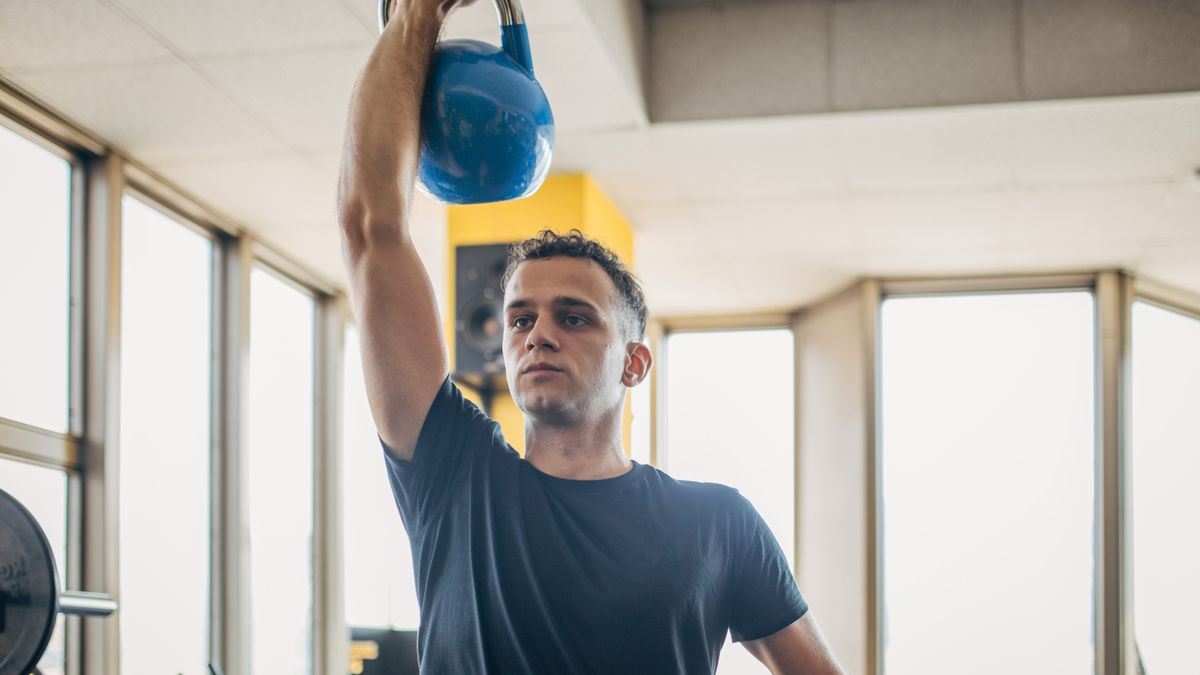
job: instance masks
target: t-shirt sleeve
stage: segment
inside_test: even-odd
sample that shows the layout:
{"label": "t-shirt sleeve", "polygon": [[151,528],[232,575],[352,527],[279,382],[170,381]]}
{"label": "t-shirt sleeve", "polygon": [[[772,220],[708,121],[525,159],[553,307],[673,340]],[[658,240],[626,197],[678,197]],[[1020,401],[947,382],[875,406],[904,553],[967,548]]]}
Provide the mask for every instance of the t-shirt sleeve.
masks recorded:
{"label": "t-shirt sleeve", "polygon": [[800,593],[785,555],[772,532],[752,504],[742,495],[736,494],[735,536],[731,537],[735,542],[735,557],[733,563],[733,597],[730,630],[733,641],[738,642],[766,637],[788,626],[806,613],[809,607]]}
{"label": "t-shirt sleeve", "polygon": [[418,536],[423,527],[468,487],[472,471],[480,456],[491,451],[494,446],[507,447],[498,424],[465,397],[448,376],[435,396],[419,434],[412,461],[406,461],[395,458],[381,439],[390,482],[396,503],[409,536]]}

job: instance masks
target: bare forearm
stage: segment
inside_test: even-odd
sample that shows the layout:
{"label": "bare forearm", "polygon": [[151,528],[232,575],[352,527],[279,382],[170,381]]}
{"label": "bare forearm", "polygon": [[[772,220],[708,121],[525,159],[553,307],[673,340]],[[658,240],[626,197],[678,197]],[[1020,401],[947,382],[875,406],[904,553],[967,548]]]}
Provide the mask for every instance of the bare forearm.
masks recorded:
{"label": "bare forearm", "polygon": [[372,237],[406,237],[406,217],[417,168],[421,99],[432,50],[445,17],[445,11],[427,0],[401,0],[401,5],[394,13],[371,55],[355,87],[350,104],[338,192],[339,220],[352,253]]}

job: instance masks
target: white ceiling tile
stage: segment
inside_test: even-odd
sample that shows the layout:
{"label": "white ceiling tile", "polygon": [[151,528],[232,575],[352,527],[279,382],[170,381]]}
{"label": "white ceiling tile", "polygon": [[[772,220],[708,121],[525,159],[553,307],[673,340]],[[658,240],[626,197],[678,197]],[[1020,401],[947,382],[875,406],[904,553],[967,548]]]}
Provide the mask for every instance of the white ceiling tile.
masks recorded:
{"label": "white ceiling tile", "polygon": [[1016,106],[1012,110],[1016,134],[1011,141],[1015,147],[1018,180],[1024,183],[1087,182],[1169,177],[1200,165],[1200,94],[1050,102]]}
{"label": "white ceiling tile", "polygon": [[[296,226],[286,231],[273,230],[256,234],[257,238],[275,250],[296,261],[302,261],[304,266],[326,282],[346,289],[348,285],[339,246],[330,246],[331,236],[325,228],[316,228]],[[336,234],[333,239],[336,244]]]}
{"label": "white ceiling tile", "polygon": [[557,130],[568,133],[589,130],[610,130],[616,128],[632,128],[637,122],[637,115],[630,108],[624,85],[598,42],[593,31],[583,28],[554,28],[541,30],[531,36],[531,48],[536,76],[543,88],[552,107]]}
{"label": "white ceiling tile", "polygon": [[909,256],[927,254],[935,257],[945,253],[998,250],[1008,242],[1007,230],[1016,206],[1011,193],[1002,191],[980,191],[953,193],[923,193],[855,197],[853,206],[859,247],[864,253],[899,251]]}
{"label": "white ceiling tile", "polygon": [[696,226],[704,229],[726,259],[758,258],[783,254],[789,257],[816,260],[829,255],[856,249],[859,243],[853,204],[849,199],[833,197],[762,200],[745,200],[696,204],[693,209],[697,220]]}
{"label": "white ceiling tile", "polygon": [[647,133],[639,131],[627,132],[558,135],[550,171],[558,173],[588,173],[614,202],[629,218],[632,207],[640,205],[671,204],[682,202],[684,198],[675,173],[666,170]]}
{"label": "white ceiling tile", "polygon": [[269,128],[246,112],[187,65],[175,63],[138,65],[94,69],[27,73],[16,76],[18,82],[48,105],[138,159],[149,163],[166,158],[195,158],[280,152],[287,147]]}
{"label": "white ceiling tile", "polygon": [[[445,36],[449,38],[468,37],[499,43],[498,19],[492,0],[480,0],[472,4],[455,10],[446,22]],[[521,4],[527,25],[536,35],[536,29],[546,27],[581,26],[584,18],[582,11],[578,4],[579,0],[523,0]],[[378,17],[378,3],[371,0],[339,0],[359,18],[361,23],[377,31]],[[531,41],[537,40],[531,36]]]}
{"label": "white ceiling tile", "polygon": [[820,261],[779,255],[766,258],[740,258],[726,263],[741,295],[741,311],[747,312],[792,311],[831,294],[854,281],[856,275],[826,265],[826,261]]}
{"label": "white ceiling tile", "polygon": [[123,9],[138,23],[160,35],[190,57],[270,52],[291,49],[370,42],[375,36],[342,3],[325,0],[207,0],[203,2],[164,2],[160,0],[109,0]]}
{"label": "white ceiling tile", "polygon": [[1009,234],[1013,247],[1051,249],[1074,248],[1139,247],[1151,232],[1155,222],[1163,217],[1164,198],[1169,188],[1164,184],[1136,185],[1023,190],[1016,193],[1016,206]]}
{"label": "white ceiling tile", "polygon": [[712,243],[702,231],[686,226],[691,221],[684,207],[673,211],[670,221],[666,216],[660,218],[660,228],[639,230],[635,234],[635,270],[642,282],[651,314],[657,316],[708,313],[727,307],[738,307],[740,297],[726,266],[722,265]]}
{"label": "white ceiling tile", "polygon": [[1148,239],[1155,241],[1183,241],[1200,244],[1200,171],[1179,176],[1176,180],[1167,184],[1162,199],[1162,217],[1154,220],[1147,232]]}
{"label": "white ceiling tile", "polygon": [[925,110],[852,114],[838,117],[834,124],[849,185],[858,190],[895,190],[972,187],[1007,184],[1013,177],[1011,110],[1006,107],[977,106]]}
{"label": "white ceiling tile", "polygon": [[204,60],[196,64],[217,86],[258,118],[269,122],[283,139],[296,148],[340,148],[345,130],[348,106],[354,84],[370,52],[369,47],[362,46],[285,54]]}
{"label": "white ceiling tile", "polygon": [[170,51],[134,23],[99,0],[76,0],[72,2],[48,2],[33,0],[4,0],[0,5],[0,68],[10,71],[70,67],[92,67],[122,63],[175,60]]}
{"label": "white ceiling tile", "polygon": [[328,232],[331,242],[336,242],[335,183],[330,181],[302,155],[287,155],[270,158],[206,161],[155,167],[158,171],[203,201],[213,205],[233,219],[260,234],[286,233],[295,228],[306,228]]}
{"label": "white ceiling tile", "polygon": [[1141,275],[1158,282],[1176,286],[1196,292],[1200,292],[1200,244],[1175,245],[1148,247],[1141,252],[1141,257],[1134,271]]}
{"label": "white ceiling tile", "polygon": [[764,119],[751,121],[715,122],[656,126],[651,129],[655,145],[667,169],[676,175],[689,199],[697,201],[744,199],[835,191],[845,187],[840,164],[828,117],[800,117]]}

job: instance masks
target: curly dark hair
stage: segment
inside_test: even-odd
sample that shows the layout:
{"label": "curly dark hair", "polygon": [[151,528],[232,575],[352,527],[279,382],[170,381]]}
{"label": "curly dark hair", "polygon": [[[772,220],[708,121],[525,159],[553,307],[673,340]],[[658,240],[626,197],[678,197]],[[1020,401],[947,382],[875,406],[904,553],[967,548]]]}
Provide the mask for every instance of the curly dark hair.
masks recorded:
{"label": "curly dark hair", "polygon": [[643,341],[647,320],[647,310],[644,294],[639,281],[613,251],[594,239],[589,238],[577,229],[573,229],[561,236],[548,228],[528,239],[512,244],[509,248],[506,269],[502,278],[502,288],[506,288],[517,267],[525,261],[555,257],[570,257],[592,260],[604,270],[613,281],[622,303],[626,327],[633,340]]}

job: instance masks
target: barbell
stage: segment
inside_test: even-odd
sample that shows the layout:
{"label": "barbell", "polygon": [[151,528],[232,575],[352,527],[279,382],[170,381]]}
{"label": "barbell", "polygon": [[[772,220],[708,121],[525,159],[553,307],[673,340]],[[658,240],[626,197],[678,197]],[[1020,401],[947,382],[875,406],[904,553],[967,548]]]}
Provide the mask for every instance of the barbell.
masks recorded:
{"label": "barbell", "polygon": [[35,518],[23,505],[7,492],[0,490],[0,675],[29,675],[36,667],[50,639],[59,613],[87,616],[107,616],[117,609],[117,604],[106,594],[71,591],[59,592],[58,574],[49,540]]}

